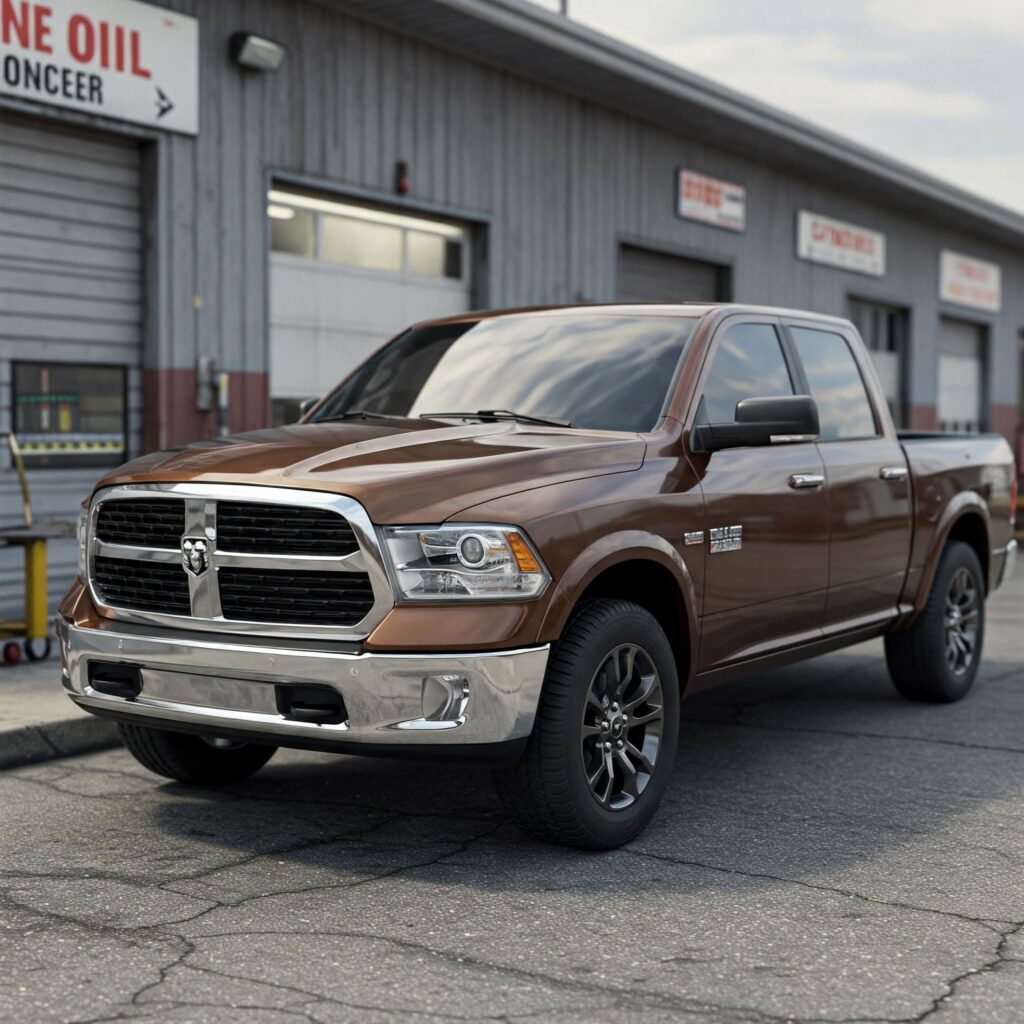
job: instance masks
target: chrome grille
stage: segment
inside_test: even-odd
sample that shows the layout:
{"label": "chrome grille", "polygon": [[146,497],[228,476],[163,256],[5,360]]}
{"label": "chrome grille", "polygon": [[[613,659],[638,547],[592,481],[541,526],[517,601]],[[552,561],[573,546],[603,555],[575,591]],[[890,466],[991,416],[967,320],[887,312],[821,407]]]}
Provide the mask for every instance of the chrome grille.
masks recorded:
{"label": "chrome grille", "polygon": [[104,502],[96,516],[96,535],[100,540],[117,544],[178,549],[185,524],[185,503],[181,500],[151,500],[126,499]]}
{"label": "chrome grille", "polygon": [[105,602],[112,605],[151,611],[164,611],[180,615],[189,615],[191,610],[188,580],[180,566],[174,564],[102,557],[97,557],[94,562],[93,581]]}
{"label": "chrome grille", "polygon": [[217,532],[218,546],[225,551],[334,556],[349,555],[358,549],[358,543],[351,527],[345,519],[333,512],[285,506],[238,502],[217,502]]}
{"label": "chrome grille", "polygon": [[222,568],[218,573],[221,604],[224,617],[231,620],[325,624],[361,620],[373,605],[374,597],[368,576],[364,573],[300,572],[267,571],[241,568]]}
{"label": "chrome grille", "polygon": [[170,484],[112,487],[98,494],[91,509],[89,545],[90,583],[98,607],[104,613],[120,619],[173,625],[225,631],[301,637],[328,635],[338,639],[362,639],[381,620],[393,603],[375,532],[361,506],[349,498],[310,491],[225,485]]}

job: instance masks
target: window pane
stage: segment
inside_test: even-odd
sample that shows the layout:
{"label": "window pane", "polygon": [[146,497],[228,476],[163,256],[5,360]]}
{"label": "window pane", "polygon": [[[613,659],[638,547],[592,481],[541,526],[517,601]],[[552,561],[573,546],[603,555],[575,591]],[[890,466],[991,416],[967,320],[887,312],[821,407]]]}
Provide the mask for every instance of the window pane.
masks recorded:
{"label": "window pane", "polygon": [[72,364],[15,363],[13,369],[14,431],[23,452],[26,466],[36,468],[86,467],[118,465],[126,459],[125,432],[125,368]]}
{"label": "window pane", "polygon": [[322,419],[359,408],[410,417],[439,412],[506,409],[529,415],[568,421],[583,428],[647,432],[655,427],[696,319],[685,317],[606,316],[581,312],[562,315],[517,315],[409,330],[380,351],[337,388],[321,406],[315,418]]}
{"label": "window pane", "polygon": [[314,254],[314,216],[310,211],[299,210],[279,204],[273,203],[268,206],[268,214],[270,221],[272,251],[312,258]]}
{"label": "window pane", "polygon": [[436,277],[443,277],[445,272],[445,240],[443,236],[414,231],[407,233],[408,257],[407,271],[412,274]]}
{"label": "window pane", "polygon": [[394,226],[350,218],[322,215],[321,228],[322,232],[321,253],[323,259],[362,268],[398,272],[402,271],[402,230]]}
{"label": "window pane", "polygon": [[734,422],[736,404],[747,398],[775,397],[795,394],[779,340],[774,327],[768,324],[740,324],[729,328],[718,343],[698,413],[698,422],[711,423]]}
{"label": "window pane", "polygon": [[878,435],[874,418],[863,380],[852,353],[844,338],[835,333],[803,328],[791,328],[794,343],[808,380],[812,396],[817,403],[820,427],[820,437],[824,440],[843,438],[871,437]]}

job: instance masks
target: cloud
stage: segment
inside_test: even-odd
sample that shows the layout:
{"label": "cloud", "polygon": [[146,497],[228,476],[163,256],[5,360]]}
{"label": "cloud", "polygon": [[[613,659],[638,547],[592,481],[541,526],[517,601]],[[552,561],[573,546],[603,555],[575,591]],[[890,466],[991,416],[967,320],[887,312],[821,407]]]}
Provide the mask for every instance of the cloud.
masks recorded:
{"label": "cloud", "polygon": [[867,0],[866,11],[874,18],[909,35],[933,34],[981,34],[1024,37],[1024,4],[1017,0],[913,0]]}
{"label": "cloud", "polygon": [[767,33],[710,34],[661,46],[660,53],[671,61],[765,101],[842,130],[847,119],[865,116],[943,120],[985,117],[989,108],[984,99],[969,92],[928,90],[874,69],[869,65],[883,61],[879,54],[865,65],[856,49],[834,35],[823,33],[797,40]]}
{"label": "cloud", "polygon": [[1021,157],[991,157],[947,156],[920,159],[918,163],[925,170],[974,194],[991,197],[996,201],[1024,212],[1024,177]]}

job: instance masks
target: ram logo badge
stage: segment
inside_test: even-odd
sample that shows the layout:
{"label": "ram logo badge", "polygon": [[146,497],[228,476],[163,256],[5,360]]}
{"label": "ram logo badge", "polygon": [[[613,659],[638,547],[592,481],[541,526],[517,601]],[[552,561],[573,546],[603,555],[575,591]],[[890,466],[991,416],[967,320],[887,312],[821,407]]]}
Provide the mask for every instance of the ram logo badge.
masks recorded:
{"label": "ram logo badge", "polygon": [[208,545],[206,539],[186,537],[181,540],[182,559],[185,570],[195,577],[203,575],[209,568],[210,563]]}
{"label": "ram logo badge", "polygon": [[731,526],[710,529],[710,553],[716,553],[742,549],[742,540],[743,528],[740,524]]}

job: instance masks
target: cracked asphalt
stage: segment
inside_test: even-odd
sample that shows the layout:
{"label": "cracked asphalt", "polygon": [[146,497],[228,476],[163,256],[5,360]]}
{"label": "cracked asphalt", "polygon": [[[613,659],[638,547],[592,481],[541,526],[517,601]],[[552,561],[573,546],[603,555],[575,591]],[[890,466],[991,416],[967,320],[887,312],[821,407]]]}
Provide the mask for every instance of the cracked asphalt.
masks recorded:
{"label": "cracked asphalt", "polygon": [[771,1022],[795,1021],[1019,1024],[1024,1007],[1024,576],[991,602],[984,672],[968,700],[935,708],[902,703],[888,683],[878,642],[701,694],[686,702],[676,776],[665,805],[645,835],[620,852],[587,855],[526,841],[497,809],[485,769],[282,752],[252,781],[211,793],[158,780],[119,750],[0,773],[0,1020],[11,1023],[127,1020],[264,1024],[410,1021]]}

